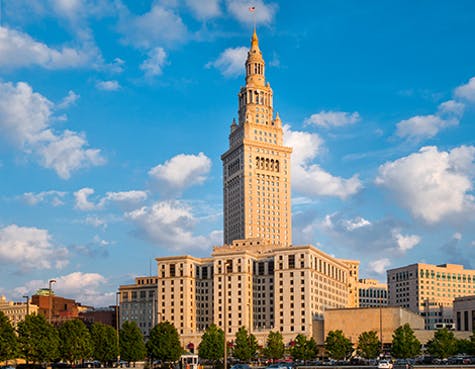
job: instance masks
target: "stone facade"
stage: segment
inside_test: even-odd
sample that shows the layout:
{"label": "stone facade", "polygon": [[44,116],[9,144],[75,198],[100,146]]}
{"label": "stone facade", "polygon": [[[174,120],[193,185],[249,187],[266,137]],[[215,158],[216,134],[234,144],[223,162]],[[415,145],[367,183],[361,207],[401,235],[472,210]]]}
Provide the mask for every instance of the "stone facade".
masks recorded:
{"label": "stone facade", "polygon": [[38,306],[30,303],[30,301],[26,302],[19,302],[7,301],[5,296],[0,296],[0,311],[4,313],[9,320],[13,327],[17,326],[18,322],[23,321],[27,315],[32,314],[38,314]]}
{"label": "stone facade", "polygon": [[475,328],[475,294],[470,296],[458,297],[454,299],[453,310],[453,318],[455,325],[457,331],[464,331],[473,332]]}
{"label": "stone facade", "polygon": [[381,283],[374,279],[361,279],[358,281],[358,285],[359,307],[379,307],[380,305],[384,306],[388,306],[388,288],[386,283]]}

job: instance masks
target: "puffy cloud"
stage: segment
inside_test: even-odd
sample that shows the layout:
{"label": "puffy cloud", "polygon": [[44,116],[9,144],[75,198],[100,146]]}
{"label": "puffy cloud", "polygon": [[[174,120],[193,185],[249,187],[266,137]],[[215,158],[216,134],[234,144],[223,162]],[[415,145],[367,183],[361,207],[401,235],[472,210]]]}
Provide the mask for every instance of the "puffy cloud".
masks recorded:
{"label": "puffy cloud", "polygon": [[141,237],[147,239],[161,247],[165,247],[169,249],[179,250],[187,248],[198,248],[204,249],[210,247],[212,240],[217,236],[213,234],[209,237],[201,236],[194,236],[192,232],[196,221],[188,205],[179,201],[165,201],[158,202],[149,207],[146,206],[126,213],[125,217],[133,222],[137,227],[136,234]]}
{"label": "puffy cloud", "polygon": [[98,228],[98,227],[102,227],[106,228],[107,226],[107,221],[104,219],[100,218],[96,216],[87,216],[84,221],[84,223],[92,226]]}
{"label": "puffy cloud", "polygon": [[[75,207],[80,210],[87,211],[96,210],[104,208],[107,204],[111,202],[127,208],[131,206],[135,206],[140,203],[146,200],[148,196],[147,192],[136,190],[116,192],[107,192],[106,195],[101,198],[95,203],[90,201],[89,197],[95,193],[94,189],[90,188],[82,188],[74,193],[75,201]],[[93,226],[95,222],[91,222]]]}
{"label": "puffy cloud", "polygon": [[369,266],[371,270],[378,274],[385,274],[386,270],[391,264],[389,259],[387,258],[383,258],[381,259],[380,259],[369,262]]}
{"label": "puffy cloud", "polygon": [[219,7],[220,0],[209,0],[205,1],[199,0],[185,0],[185,2],[188,7],[192,12],[197,19],[204,20],[219,16],[221,14],[220,5]]}
{"label": "puffy cloud", "polygon": [[[226,3],[227,8],[230,14],[240,22],[246,24],[268,24],[272,23],[278,8],[277,4],[273,3],[266,4],[263,0],[254,0],[251,5],[248,0],[227,0]],[[250,5],[255,6],[255,10],[252,14],[249,10]]]}
{"label": "puffy cloud", "polygon": [[100,89],[98,90],[111,91],[116,91],[120,89],[121,87],[118,81],[114,80],[109,80],[105,81],[98,81],[96,84],[96,88]]}
{"label": "puffy cloud", "polygon": [[397,245],[400,251],[405,252],[411,249],[421,242],[421,237],[417,235],[404,235],[399,232],[395,230],[393,233],[393,237],[394,237],[397,243]]}
{"label": "puffy cloud", "polygon": [[68,263],[68,253],[66,249],[61,247],[55,246],[52,242],[52,238],[47,230],[33,227],[23,227],[13,224],[0,229],[0,260],[4,266],[8,267],[11,263],[17,269],[21,271],[26,271],[34,269],[43,269],[60,268],[64,266]]}
{"label": "puffy cloud", "polygon": [[406,120],[403,120],[397,123],[397,129],[396,133],[399,137],[408,139],[416,142],[436,136],[440,131],[451,126],[458,125],[464,110],[465,105],[459,102],[452,100],[440,103],[437,114],[414,116]]}
{"label": "puffy cloud", "polygon": [[213,61],[206,64],[206,67],[209,68],[213,67],[219,70],[222,75],[226,77],[235,77],[244,74],[245,70],[245,61],[247,57],[248,48],[244,47],[237,47],[235,48],[228,48],[223,51],[217,59]]}
{"label": "puffy cloud", "polygon": [[58,109],[63,109],[67,108],[72,105],[78,100],[80,96],[74,92],[75,91],[70,90],[67,96],[63,98],[61,102],[55,107]]}
{"label": "puffy cloud", "polygon": [[358,112],[349,113],[345,112],[323,111],[319,113],[313,114],[308,118],[305,119],[304,123],[308,125],[314,125],[326,128],[334,127],[338,127],[342,126],[349,125],[359,122],[361,120],[360,116]]}
{"label": "puffy cloud", "polygon": [[89,201],[89,196],[95,193],[94,189],[90,188],[82,188],[74,193],[75,201],[75,207],[80,210],[86,211],[93,210],[97,207],[95,204]]}
{"label": "puffy cloud", "polygon": [[474,209],[474,197],[469,193],[473,188],[471,180],[474,175],[475,146],[461,146],[450,151],[438,151],[437,147],[422,147],[420,151],[392,162],[388,162],[379,167],[379,173],[376,179],[376,183],[388,189],[396,198],[399,203],[410,211],[414,217],[419,218],[428,223],[435,223],[441,221],[445,216],[460,214]]}
{"label": "puffy cloud", "polygon": [[472,77],[468,82],[467,84],[457,87],[454,92],[455,96],[466,100],[471,102],[475,102],[475,77]]}
{"label": "puffy cloud", "polygon": [[122,34],[125,42],[139,48],[151,49],[156,47],[163,46],[163,44],[170,45],[175,43],[184,41],[186,39],[188,32],[185,25],[182,20],[174,11],[155,2],[150,11],[141,15],[133,15],[123,5],[119,7],[120,20],[119,21],[119,30]]}
{"label": "puffy cloud", "polygon": [[148,173],[159,188],[165,191],[180,191],[190,186],[203,183],[211,168],[211,161],[204,153],[200,153],[196,155],[179,154],[168,160],[164,164],[160,164],[151,169]]}
{"label": "puffy cloud", "polygon": [[167,55],[165,51],[162,47],[156,47],[148,52],[148,58],[140,65],[140,69],[144,71],[146,76],[154,76],[162,74],[162,69],[166,63],[166,59]]}
{"label": "puffy cloud", "polygon": [[59,206],[64,204],[62,200],[66,194],[66,192],[52,190],[50,191],[45,191],[37,193],[30,192],[22,194],[22,199],[29,205],[36,205],[43,202],[50,202],[54,206]]}
{"label": "puffy cloud", "polygon": [[284,125],[284,139],[285,145],[293,147],[292,159],[291,163],[292,167],[293,189],[308,196],[335,196],[344,199],[355,194],[363,187],[357,174],[348,179],[334,176],[322,169],[319,165],[310,163],[316,156],[323,142],[319,135],[298,131],[292,131],[289,125]]}
{"label": "puffy cloud", "polygon": [[51,126],[53,103],[39,93],[34,92],[27,83],[20,82],[15,85],[8,83],[0,83],[0,133],[15,146],[26,153],[38,157],[38,161],[43,167],[53,169],[62,179],[68,179],[72,172],[84,167],[103,165],[105,161],[98,149],[90,149],[86,148],[88,144],[84,134],[67,130],[57,133],[52,130]]}
{"label": "puffy cloud", "polygon": [[349,231],[352,231],[356,229],[364,227],[371,226],[371,222],[361,217],[355,217],[357,218],[346,220],[344,221],[346,229]]}
{"label": "puffy cloud", "polygon": [[94,68],[99,66],[102,62],[101,56],[97,48],[93,45],[89,43],[85,43],[81,48],[77,49],[63,46],[61,49],[53,49],[42,43],[35,40],[28,35],[24,33],[4,27],[0,27],[0,67],[7,68],[19,68],[37,66],[50,69],[89,68]]}

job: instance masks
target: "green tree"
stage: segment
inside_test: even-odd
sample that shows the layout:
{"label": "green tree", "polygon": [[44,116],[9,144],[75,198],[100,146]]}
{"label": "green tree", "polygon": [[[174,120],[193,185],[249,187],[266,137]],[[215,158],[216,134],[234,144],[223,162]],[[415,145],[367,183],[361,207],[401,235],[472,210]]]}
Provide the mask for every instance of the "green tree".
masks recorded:
{"label": "green tree", "polygon": [[8,318],[4,313],[0,311],[0,361],[7,361],[16,357],[17,349],[17,338],[14,330]]}
{"label": "green tree", "polygon": [[461,354],[465,354],[472,355],[474,352],[473,348],[473,344],[471,340],[469,339],[457,339],[457,348],[456,353]]}
{"label": "green tree", "polygon": [[135,362],[144,359],[146,355],[146,348],[143,337],[142,333],[135,322],[131,321],[126,321],[122,324],[122,328],[120,330],[120,355],[121,359],[131,362]]}
{"label": "green tree", "polygon": [[426,345],[427,351],[433,356],[439,358],[446,358],[456,353],[457,349],[457,340],[454,335],[454,332],[449,331],[446,327],[435,332],[433,339],[429,340]]}
{"label": "green tree", "polygon": [[410,325],[406,323],[405,325],[399,327],[393,332],[392,341],[392,347],[391,352],[394,357],[399,358],[412,358],[420,353],[421,343],[416,337]]}
{"label": "green tree", "polygon": [[45,362],[50,362],[59,357],[59,339],[57,330],[49,323],[48,323],[43,315],[27,315],[24,321],[19,322],[17,328],[18,334],[19,354],[28,362],[40,363]]}
{"label": "green tree", "polygon": [[212,324],[206,330],[202,336],[201,341],[198,347],[199,356],[204,359],[211,360],[215,362],[220,359],[224,357],[224,334],[223,330],[219,329],[216,325]]}
{"label": "green tree", "polygon": [[345,337],[341,330],[337,330],[333,331],[330,331],[327,336],[325,340],[325,349],[330,357],[337,360],[342,360],[350,357],[353,351],[353,345],[349,339]]}
{"label": "green tree", "polygon": [[90,330],[92,346],[93,346],[93,351],[92,355],[94,359],[98,360],[103,363],[110,363],[116,360],[118,354],[117,339],[116,330],[111,326],[101,323],[93,323]]}
{"label": "green tree", "polygon": [[381,343],[379,339],[376,331],[368,331],[360,334],[358,338],[357,353],[360,356],[367,359],[376,358],[380,352],[381,347]]}
{"label": "green tree", "polygon": [[294,359],[301,360],[311,360],[317,356],[318,350],[316,343],[313,338],[308,339],[304,334],[298,334],[294,342],[294,345],[291,350],[291,354]]}
{"label": "green tree", "polygon": [[233,356],[238,359],[242,361],[248,361],[255,356],[257,352],[258,346],[257,340],[253,334],[248,334],[248,333],[245,327],[241,327],[236,334],[235,344],[234,345]]}
{"label": "green tree", "polygon": [[149,339],[146,346],[149,356],[153,359],[158,359],[164,362],[174,362],[179,359],[183,352],[180,342],[180,338],[176,329],[172,323],[166,321],[158,324],[151,330]]}
{"label": "green tree", "polygon": [[85,324],[80,319],[75,319],[66,321],[59,326],[58,330],[60,342],[59,349],[61,358],[72,363],[77,363],[82,359],[86,359],[90,357],[92,353],[92,347],[90,334]]}
{"label": "green tree", "polygon": [[284,355],[285,348],[282,335],[280,332],[276,332],[270,331],[267,338],[266,345],[263,351],[265,356],[270,359],[276,360],[277,359],[281,359]]}

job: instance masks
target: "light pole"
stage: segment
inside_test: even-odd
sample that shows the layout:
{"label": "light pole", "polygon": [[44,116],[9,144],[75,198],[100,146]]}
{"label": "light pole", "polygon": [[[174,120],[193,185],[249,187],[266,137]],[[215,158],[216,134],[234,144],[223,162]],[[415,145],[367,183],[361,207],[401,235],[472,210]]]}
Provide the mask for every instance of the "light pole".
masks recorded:
{"label": "light pole", "polygon": [[119,332],[119,325],[120,327],[119,320],[119,301],[120,291],[119,291],[117,292],[116,293],[116,304],[115,308],[116,318],[116,336],[117,356],[117,367],[119,367],[120,363],[120,351]]}
{"label": "light pole", "polygon": [[53,303],[52,288],[52,284],[57,282],[55,281],[57,280],[52,279],[50,280],[49,281],[49,319],[48,319],[50,324],[51,324],[52,318]]}
{"label": "light pole", "polygon": [[29,313],[29,297],[30,296],[26,295],[22,297],[26,299],[26,314],[28,317]]}
{"label": "light pole", "polygon": [[384,352],[383,347],[384,349],[383,342],[382,323],[382,291],[380,290],[378,291],[379,295],[379,313],[380,337],[381,349],[380,347],[381,352],[380,356],[383,356]]}

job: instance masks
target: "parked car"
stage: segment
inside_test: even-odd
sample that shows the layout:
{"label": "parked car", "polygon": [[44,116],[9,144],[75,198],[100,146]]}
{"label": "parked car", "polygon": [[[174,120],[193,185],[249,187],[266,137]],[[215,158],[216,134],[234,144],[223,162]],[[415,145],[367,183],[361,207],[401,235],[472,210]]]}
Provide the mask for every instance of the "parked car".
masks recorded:
{"label": "parked car", "polygon": [[235,364],[230,367],[230,369],[250,369],[250,366],[247,364],[237,363],[239,364]]}
{"label": "parked car", "polygon": [[393,369],[393,364],[388,360],[380,360],[378,364],[378,369]]}
{"label": "parked car", "polygon": [[393,369],[412,369],[413,367],[413,362],[409,359],[397,359],[393,365]]}

